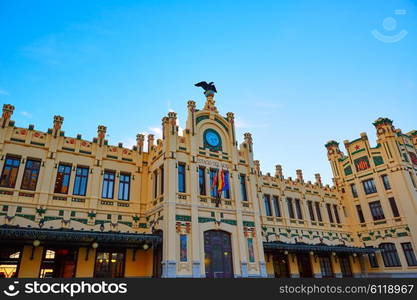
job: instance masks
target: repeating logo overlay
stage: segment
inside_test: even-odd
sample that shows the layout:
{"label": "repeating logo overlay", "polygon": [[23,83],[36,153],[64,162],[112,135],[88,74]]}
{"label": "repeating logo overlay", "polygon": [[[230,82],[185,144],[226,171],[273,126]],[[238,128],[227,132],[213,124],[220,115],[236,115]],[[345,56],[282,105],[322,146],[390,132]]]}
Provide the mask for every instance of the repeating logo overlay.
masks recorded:
{"label": "repeating logo overlay", "polygon": [[4,294],[8,296],[13,297],[19,294],[20,292],[16,287],[16,286],[19,282],[18,281],[14,281],[13,284],[8,285],[7,289],[3,291]]}
{"label": "repeating logo overlay", "polygon": [[[391,17],[386,17],[382,22],[382,26],[384,30],[387,33],[381,33],[379,30],[375,29],[371,31],[371,34],[377,39],[382,42],[387,43],[395,43],[405,38],[405,37],[408,33],[408,31],[403,29],[398,32],[394,34],[394,32],[397,28],[397,21],[395,18]],[[405,15],[407,14],[407,11],[402,9],[398,9],[394,11],[394,14],[398,16]]]}

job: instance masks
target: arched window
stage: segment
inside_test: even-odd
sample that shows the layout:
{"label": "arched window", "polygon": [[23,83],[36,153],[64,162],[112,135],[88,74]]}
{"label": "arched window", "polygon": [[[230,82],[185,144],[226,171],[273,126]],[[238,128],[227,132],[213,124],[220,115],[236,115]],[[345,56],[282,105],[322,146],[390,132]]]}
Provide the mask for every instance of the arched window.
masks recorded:
{"label": "arched window", "polygon": [[382,257],[384,262],[384,266],[387,267],[400,267],[401,263],[398,255],[396,247],[394,243],[383,243],[379,245],[379,248],[383,250],[382,253]]}

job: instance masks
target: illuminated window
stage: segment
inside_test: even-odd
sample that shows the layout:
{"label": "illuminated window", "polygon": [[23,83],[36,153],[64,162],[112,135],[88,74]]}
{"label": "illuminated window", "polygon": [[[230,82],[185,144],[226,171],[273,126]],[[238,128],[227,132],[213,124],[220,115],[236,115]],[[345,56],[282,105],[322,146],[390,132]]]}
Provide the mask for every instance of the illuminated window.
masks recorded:
{"label": "illuminated window", "polygon": [[16,278],[17,276],[18,266],[20,258],[21,253],[21,249],[19,248],[14,248],[0,247],[0,278]]}
{"label": "illuminated window", "polygon": [[124,276],[124,252],[97,252],[96,260],[95,265],[94,277],[105,278],[120,278]]}

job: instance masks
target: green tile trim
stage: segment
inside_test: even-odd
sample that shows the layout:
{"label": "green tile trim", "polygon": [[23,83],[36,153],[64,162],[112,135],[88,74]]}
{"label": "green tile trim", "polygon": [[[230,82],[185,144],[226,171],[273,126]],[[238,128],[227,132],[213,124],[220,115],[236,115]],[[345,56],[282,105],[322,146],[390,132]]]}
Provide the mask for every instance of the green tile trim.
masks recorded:
{"label": "green tile trim", "polygon": [[176,221],[191,222],[191,216],[181,215],[176,215]]}

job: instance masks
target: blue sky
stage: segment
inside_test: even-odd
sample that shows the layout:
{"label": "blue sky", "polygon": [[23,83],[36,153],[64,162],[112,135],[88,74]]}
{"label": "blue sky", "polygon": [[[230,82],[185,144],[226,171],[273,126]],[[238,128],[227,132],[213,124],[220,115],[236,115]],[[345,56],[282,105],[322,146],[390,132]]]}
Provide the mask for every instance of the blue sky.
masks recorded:
{"label": "blue sky", "polygon": [[[45,130],[51,126],[54,113],[65,116],[63,128],[69,137],[80,133],[89,140],[96,135],[97,124],[107,125],[110,144],[133,145],[136,133],[158,133],[162,117],[171,109],[178,113],[180,124],[184,128],[187,100],[194,99],[200,108],[205,100],[201,90],[193,86],[198,80],[214,81],[219,92],[216,97],[217,105],[222,114],[232,110],[236,115],[239,143],[246,131],[253,133],[255,158],[261,160],[262,171],[274,173],[274,164],[282,164],[285,176],[295,177],[295,169],[302,168],[306,180],[313,180],[316,172],[321,173],[325,183],[330,183],[332,177],[324,145],[330,138],[341,142],[358,138],[361,132],[367,132],[373,145],[376,133],[371,123],[380,116],[390,117],[405,132],[416,129],[417,77],[417,1],[411,1],[298,1],[54,1],[0,0],[0,102],[16,105],[14,117],[17,126],[35,125],[36,129]],[[399,41],[388,43],[374,36],[373,29],[387,37],[403,36]]]}

